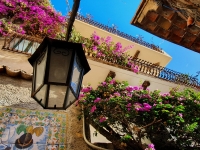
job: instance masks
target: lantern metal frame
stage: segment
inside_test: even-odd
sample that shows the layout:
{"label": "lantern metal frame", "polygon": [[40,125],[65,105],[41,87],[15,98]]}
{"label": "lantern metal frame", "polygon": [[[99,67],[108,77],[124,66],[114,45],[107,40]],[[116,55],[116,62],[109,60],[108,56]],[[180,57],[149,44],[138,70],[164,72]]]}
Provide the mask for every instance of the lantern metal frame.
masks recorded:
{"label": "lantern metal frame", "polygon": [[[44,109],[65,109],[69,107],[77,98],[78,99],[81,88],[82,81],[85,74],[89,72],[90,68],[89,64],[88,63],[84,52],[82,46],[82,44],[78,43],[73,43],[65,41],[52,39],[47,37],[45,37],[43,41],[32,56],[28,59],[29,63],[33,66],[33,71],[32,88],[31,97],[35,99]],[[66,81],[65,83],[55,82],[49,82],[50,72],[51,59],[51,55],[69,55],[69,51],[71,51],[70,63],[68,68],[68,72],[66,72]],[[55,107],[48,107],[49,99],[50,85],[65,86],[66,86],[66,91],[64,97],[63,107],[56,107],[56,105],[53,106]],[[38,65],[36,63],[40,62],[44,59],[45,55],[47,55],[44,74],[43,82],[36,90],[36,75],[37,71],[39,71],[37,68]],[[78,82],[76,91],[75,92],[72,86],[71,83],[73,76],[73,70],[75,61],[82,69],[79,76],[79,82]],[[35,97],[36,95],[46,84],[47,88],[45,94],[45,103],[44,105],[40,102],[43,100],[40,100]],[[69,105],[68,102],[67,96],[69,96],[69,95],[70,90],[71,92],[75,98],[75,100],[71,101]]]}

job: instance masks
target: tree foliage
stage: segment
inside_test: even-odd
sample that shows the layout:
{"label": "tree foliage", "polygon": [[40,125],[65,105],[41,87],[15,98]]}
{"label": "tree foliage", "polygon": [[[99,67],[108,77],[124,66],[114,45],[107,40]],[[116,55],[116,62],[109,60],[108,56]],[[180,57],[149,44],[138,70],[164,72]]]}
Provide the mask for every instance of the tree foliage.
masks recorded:
{"label": "tree foliage", "polygon": [[147,143],[142,142],[144,138],[149,139],[155,146],[155,149],[164,150],[169,148],[176,149],[198,149],[198,145],[200,142],[200,102],[200,93],[194,91],[190,89],[186,89],[183,91],[178,91],[175,87],[168,93],[164,93],[162,94],[157,90],[150,92],[138,86],[131,86],[125,81],[120,82],[110,78],[109,78],[104,82],[100,83],[96,90],[89,86],[83,89],[78,101],[79,104],[83,105],[87,121],[92,125],[102,134],[110,140],[117,149],[154,149],[154,148],[147,148]]}

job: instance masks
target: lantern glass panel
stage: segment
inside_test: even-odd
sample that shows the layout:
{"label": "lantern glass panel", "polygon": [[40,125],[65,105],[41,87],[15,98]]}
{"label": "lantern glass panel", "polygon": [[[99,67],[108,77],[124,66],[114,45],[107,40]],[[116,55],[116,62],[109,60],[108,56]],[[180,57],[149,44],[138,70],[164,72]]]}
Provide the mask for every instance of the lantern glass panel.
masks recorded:
{"label": "lantern glass panel", "polygon": [[46,102],[46,97],[47,89],[47,85],[45,84],[35,95],[34,97],[38,100],[36,101],[39,101],[40,103],[40,100],[42,105],[45,106]]}
{"label": "lantern glass panel", "polygon": [[80,78],[81,80],[80,76],[82,72],[83,69],[81,65],[78,57],[77,56],[76,54],[75,57],[73,67],[72,75],[71,86],[72,88],[75,93],[76,95],[77,93],[79,88]]}
{"label": "lantern glass panel", "polygon": [[56,104],[56,107],[63,107],[64,102],[67,89],[67,86],[66,86],[50,85],[49,97],[48,102],[48,106],[46,107],[54,107]]}
{"label": "lantern glass panel", "polygon": [[35,74],[35,86],[34,91],[38,89],[44,82],[45,71],[46,69],[47,53],[47,49],[39,58],[35,63],[35,68],[36,66],[35,71],[36,71]]}
{"label": "lantern glass panel", "polygon": [[49,69],[49,82],[66,83],[71,59],[72,54],[72,50],[59,48],[52,47],[51,50],[50,62]]}
{"label": "lantern glass panel", "polygon": [[65,101],[66,99],[65,108],[66,108],[76,100],[76,99],[70,88],[68,88],[67,95]]}

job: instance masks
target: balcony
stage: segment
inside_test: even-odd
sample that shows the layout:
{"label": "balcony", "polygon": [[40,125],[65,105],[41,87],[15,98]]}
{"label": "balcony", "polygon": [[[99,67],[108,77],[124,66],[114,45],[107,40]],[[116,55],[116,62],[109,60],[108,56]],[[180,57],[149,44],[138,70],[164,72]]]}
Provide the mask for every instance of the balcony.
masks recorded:
{"label": "balcony", "polygon": [[107,26],[93,20],[89,18],[85,17],[81,15],[77,15],[76,19],[80,21],[84,22],[88,24],[96,27],[108,32],[119,36],[126,39],[139,44],[149,48],[152,50],[154,50],[161,53],[165,53],[164,52],[160,47],[153,44],[151,44],[142,40],[142,39],[138,37],[138,38],[135,37],[120,31],[112,27]]}

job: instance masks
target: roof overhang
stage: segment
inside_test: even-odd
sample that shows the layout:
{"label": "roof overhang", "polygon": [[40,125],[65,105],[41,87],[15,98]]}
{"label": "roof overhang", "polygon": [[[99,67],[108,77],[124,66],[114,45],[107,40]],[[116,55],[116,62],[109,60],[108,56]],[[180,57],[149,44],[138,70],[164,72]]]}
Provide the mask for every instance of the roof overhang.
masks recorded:
{"label": "roof overhang", "polygon": [[[140,5],[135,15],[131,21],[131,24],[136,26],[144,30],[161,38],[189,49],[196,52],[200,53],[200,17],[198,17],[198,14],[200,14],[200,7],[192,2],[186,2],[182,0],[175,0],[173,4],[171,0],[142,0]],[[192,22],[189,26],[189,19],[193,18]],[[196,14],[192,13],[192,10],[195,11]]]}

